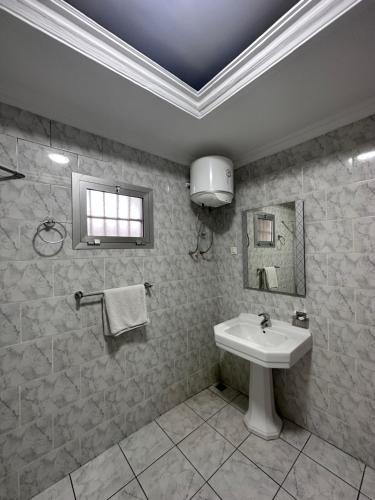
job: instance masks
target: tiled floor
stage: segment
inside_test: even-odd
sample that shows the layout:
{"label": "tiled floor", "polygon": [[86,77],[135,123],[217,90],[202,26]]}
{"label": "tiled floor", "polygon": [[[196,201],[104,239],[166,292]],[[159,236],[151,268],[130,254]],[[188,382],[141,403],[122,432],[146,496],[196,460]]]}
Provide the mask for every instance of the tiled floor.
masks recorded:
{"label": "tiled floor", "polygon": [[229,388],[222,394],[213,386],[174,408],[80,468],[44,492],[36,496],[33,500],[147,500],[179,500],[192,498],[196,500],[289,500],[293,499],[308,500],[375,500],[375,471],[347,454],[290,422],[286,422],[279,440],[266,441],[248,432],[243,423],[243,416],[247,403],[246,397]]}

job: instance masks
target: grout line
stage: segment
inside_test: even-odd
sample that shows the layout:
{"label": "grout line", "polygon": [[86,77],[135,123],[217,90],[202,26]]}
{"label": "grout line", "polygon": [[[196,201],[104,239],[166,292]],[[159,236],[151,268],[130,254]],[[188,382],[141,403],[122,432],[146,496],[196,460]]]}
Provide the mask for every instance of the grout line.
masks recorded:
{"label": "grout line", "polygon": [[319,462],[315,459],[305,453],[304,453],[301,451],[302,454],[306,457],[332,474],[345,483],[349,486],[356,490],[358,490],[358,487],[354,486],[346,480],[344,479],[336,473],[334,472],[328,468],[323,464]]}
{"label": "grout line", "polygon": [[109,498],[111,498],[122,489],[127,485],[134,479],[136,480],[140,487],[146,498],[147,500],[148,498],[148,497],[141,484],[139,480],[138,481],[138,477],[135,473],[132,466],[131,465],[125,454],[125,453],[119,443],[117,444],[120,449],[120,450],[129,466],[134,476],[129,482],[122,486],[122,488],[116,492]]}
{"label": "grout line", "polygon": [[71,478],[71,473],[68,474],[70,481],[73,493],[74,499],[77,500],[76,494],[75,491],[73,484],[72,477]]}

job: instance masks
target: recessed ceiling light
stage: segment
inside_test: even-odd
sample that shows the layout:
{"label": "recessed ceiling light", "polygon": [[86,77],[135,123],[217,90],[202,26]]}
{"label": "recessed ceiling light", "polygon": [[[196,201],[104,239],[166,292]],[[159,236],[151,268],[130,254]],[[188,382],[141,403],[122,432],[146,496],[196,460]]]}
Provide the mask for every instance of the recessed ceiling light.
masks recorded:
{"label": "recessed ceiling light", "polygon": [[375,150],[372,150],[358,155],[357,158],[357,159],[361,161],[368,160],[374,158],[375,158]]}
{"label": "recessed ceiling light", "polygon": [[52,161],[61,164],[66,164],[70,162],[69,158],[62,154],[52,153],[48,154],[48,156]]}

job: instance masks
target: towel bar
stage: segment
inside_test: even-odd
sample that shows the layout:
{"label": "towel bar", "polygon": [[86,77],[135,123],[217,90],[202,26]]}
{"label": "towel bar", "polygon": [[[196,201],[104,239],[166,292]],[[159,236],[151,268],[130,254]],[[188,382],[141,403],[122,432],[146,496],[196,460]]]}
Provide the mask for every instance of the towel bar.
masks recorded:
{"label": "towel bar", "polygon": [[[98,296],[103,296],[104,294],[104,292],[99,292],[83,293],[82,291],[78,291],[74,293],[74,296],[77,301],[85,297]],[[151,283],[145,281],[144,286],[147,289],[145,290],[149,289],[153,286]]]}

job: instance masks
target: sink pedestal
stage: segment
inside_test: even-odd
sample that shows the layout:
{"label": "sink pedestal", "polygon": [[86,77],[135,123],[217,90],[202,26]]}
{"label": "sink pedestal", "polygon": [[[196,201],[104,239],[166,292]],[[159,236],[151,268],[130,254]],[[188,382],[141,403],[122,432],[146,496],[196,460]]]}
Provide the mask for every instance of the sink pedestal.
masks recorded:
{"label": "sink pedestal", "polygon": [[267,440],[275,439],[279,437],[281,430],[282,422],[275,409],[273,385],[272,372],[272,368],[266,368],[250,361],[249,403],[249,407],[244,419],[246,425],[249,430],[255,434]]}

